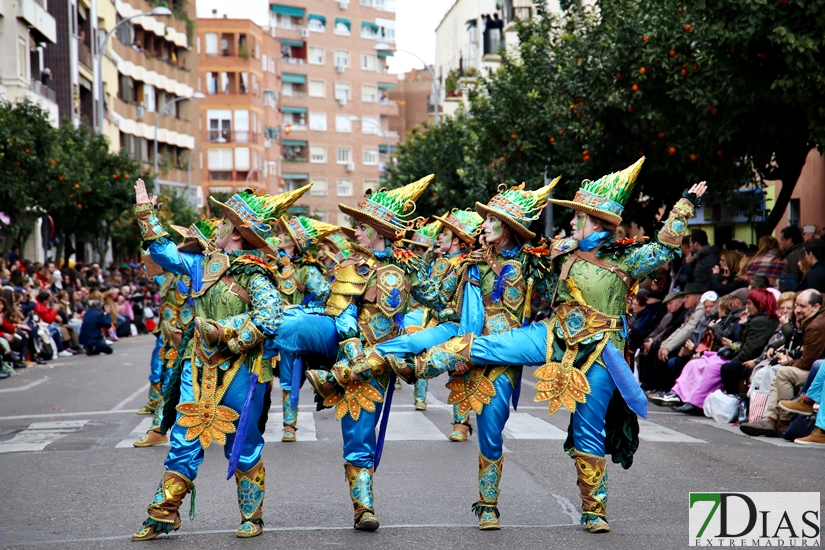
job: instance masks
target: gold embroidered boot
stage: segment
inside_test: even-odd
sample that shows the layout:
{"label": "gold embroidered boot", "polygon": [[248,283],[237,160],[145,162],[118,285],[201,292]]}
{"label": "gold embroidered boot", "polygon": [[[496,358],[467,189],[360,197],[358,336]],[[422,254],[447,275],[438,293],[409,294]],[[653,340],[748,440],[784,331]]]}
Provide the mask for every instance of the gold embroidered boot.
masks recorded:
{"label": "gold embroidered boot", "polygon": [[236,537],[243,538],[249,538],[257,536],[263,532],[264,526],[262,518],[262,507],[265,495],[265,471],[263,459],[260,459],[257,464],[245,472],[236,469],[235,475],[237,486],[238,503],[241,514],[242,522],[236,533]]}
{"label": "gold embroidered boot", "polygon": [[181,524],[179,509],[186,494],[192,491],[192,497],[190,505],[190,517],[194,517],[194,502],[195,498],[194,485],[187,477],[177,472],[166,470],[156,492],[152,503],[148,508],[148,517],[144,522],[142,529],[138,532],[132,535],[131,540],[136,541],[152,540],[162,534],[167,534],[178,529]]}
{"label": "gold embroidered boot", "polygon": [[606,519],[607,512],[606,508],[608,492],[608,485],[607,466],[605,458],[598,458],[581,454],[574,452],[572,456],[575,459],[578,479],[577,484],[580,490],[582,503],[582,510],[581,523],[586,526],[587,530],[592,533],[610,532],[610,527]]}
{"label": "gold embroidered boot", "polygon": [[154,415],[158,407],[161,406],[162,397],[161,388],[161,381],[150,384],[148,400],[147,404],[136,413],[139,415]]}
{"label": "gold embroidered boot", "polygon": [[292,406],[291,393],[290,391],[282,390],[283,402],[283,420],[284,430],[282,438],[282,442],[295,442],[296,440],[297,411]]}
{"label": "gold embroidered boot", "polygon": [[500,530],[499,511],[497,507],[497,502],[499,494],[499,486],[502,474],[503,456],[494,462],[479,453],[479,472],[478,477],[479,501],[473,504],[472,510],[478,517],[480,530]]}
{"label": "gold embroidered boot", "polygon": [[375,531],[380,527],[380,523],[378,519],[374,514],[373,473],[373,468],[361,468],[345,462],[345,471],[350,490],[350,495],[354,509],[354,528],[359,530],[368,531]]}

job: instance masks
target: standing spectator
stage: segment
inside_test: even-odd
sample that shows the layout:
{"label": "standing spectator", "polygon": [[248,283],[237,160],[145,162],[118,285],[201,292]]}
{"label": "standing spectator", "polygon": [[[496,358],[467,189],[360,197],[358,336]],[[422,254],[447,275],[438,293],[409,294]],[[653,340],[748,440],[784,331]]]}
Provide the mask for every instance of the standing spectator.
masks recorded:
{"label": "standing spectator", "polygon": [[682,254],[681,263],[675,275],[672,289],[677,292],[684,289],[689,282],[693,279],[694,263],[694,259],[691,253],[691,238],[688,236],[683,236],[680,247]]}
{"label": "standing spectator", "polygon": [[799,292],[806,289],[814,289],[820,292],[825,292],[825,260],[825,241],[818,239],[814,239],[803,244],[804,256],[804,262],[809,267],[809,271],[802,280],[798,288]]}
{"label": "standing spectator", "polygon": [[816,360],[820,358],[825,350],[825,318],[822,307],[822,293],[809,288],[797,294],[795,308],[795,314],[800,323],[803,341],[801,355],[797,358],[793,358],[788,354],[777,351],[778,364],[782,365],[771,384],[770,395],[763,418],[759,421],[740,425],[741,431],[752,436],[764,435],[770,437],[781,436],[789,424],[792,414],[778,405],[779,401],[792,399],[806,381],[810,370]]}
{"label": "standing spectator", "polygon": [[108,331],[111,328],[112,322],[111,316],[108,311],[108,307],[101,300],[92,300],[84,316],[80,332],[80,344],[85,348],[87,355],[95,355],[101,353],[109,354],[113,353],[112,347],[107,344],[104,335],[104,331]]}
{"label": "standing spectator", "polygon": [[693,259],[694,264],[692,281],[701,286],[701,291],[704,292],[710,288],[711,278],[713,267],[719,264],[720,255],[718,247],[709,244],[707,233],[703,230],[695,230],[691,233],[690,240],[690,249]]}
{"label": "standing spectator", "polygon": [[784,253],[787,273],[793,276],[798,283],[801,279],[801,273],[798,264],[799,259],[803,257],[804,253],[803,247],[804,241],[802,233],[798,226],[788,226],[781,230],[778,240],[778,244]]}
{"label": "standing spectator", "polygon": [[785,262],[776,239],[769,235],[760,237],[757,251],[754,257],[748,265],[745,275],[745,279],[749,281],[756,276],[763,276],[768,280],[769,286],[773,286],[777,284],[780,277],[786,274]]}

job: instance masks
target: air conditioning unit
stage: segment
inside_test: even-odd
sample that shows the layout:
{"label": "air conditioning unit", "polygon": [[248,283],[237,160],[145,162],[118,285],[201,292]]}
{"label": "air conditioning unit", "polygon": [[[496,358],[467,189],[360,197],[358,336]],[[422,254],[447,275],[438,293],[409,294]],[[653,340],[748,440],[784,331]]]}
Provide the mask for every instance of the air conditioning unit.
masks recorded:
{"label": "air conditioning unit", "polygon": [[340,9],[345,10],[348,8],[348,1],[346,0],[342,0],[338,2],[339,4]]}
{"label": "air conditioning unit", "polygon": [[144,118],[145,112],[145,108],[142,106],[137,106],[136,109],[137,113],[135,118],[140,119]]}
{"label": "air conditioning unit", "polygon": [[355,163],[353,162],[348,162],[346,165],[346,170],[349,172],[353,172],[355,169]]}
{"label": "air conditioning unit", "polygon": [[304,38],[308,38],[309,36],[309,30],[306,28],[301,28],[300,31],[300,37]]}
{"label": "air conditioning unit", "polygon": [[336,65],[336,72],[339,73],[344,73],[345,69],[345,66],[343,65]]}
{"label": "air conditioning unit", "polygon": [[337,101],[340,106],[345,106],[347,103],[347,101],[346,97],[339,97],[341,98],[337,98]]}

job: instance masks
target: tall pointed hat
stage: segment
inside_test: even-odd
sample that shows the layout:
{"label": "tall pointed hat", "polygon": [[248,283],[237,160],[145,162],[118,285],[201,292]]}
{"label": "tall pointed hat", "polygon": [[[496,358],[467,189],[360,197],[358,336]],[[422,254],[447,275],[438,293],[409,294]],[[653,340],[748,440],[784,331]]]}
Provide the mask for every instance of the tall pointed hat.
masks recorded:
{"label": "tall pointed hat", "polygon": [[286,213],[289,207],[301,197],[312,186],[310,184],[295,190],[275,195],[268,195],[248,190],[232,195],[224,204],[210,196],[210,201],[221,208],[227,218],[247,241],[257,248],[264,249],[270,248],[276,240],[275,228],[280,217]]}
{"label": "tall pointed hat", "polygon": [[535,237],[535,233],[529,230],[529,225],[540,217],[541,213],[547,204],[549,193],[562,177],[560,175],[547,185],[533,191],[524,191],[525,183],[506,189],[504,185],[500,186],[499,191],[486,205],[476,202],[476,211],[483,218],[490,214],[500,219],[523,238],[528,239]]}
{"label": "tall pointed hat", "polygon": [[407,230],[411,223],[410,217],[414,214],[416,207],[415,203],[435,176],[431,174],[417,181],[389,191],[385,188],[366,196],[358,207],[354,207],[339,203],[339,210],[359,221],[373,226],[381,235],[394,241],[398,239]]}
{"label": "tall pointed hat", "polygon": [[333,234],[329,235],[323,240],[327,244],[327,248],[324,250],[324,254],[332,260],[336,264],[338,264],[350,256],[349,240],[337,232]]}
{"label": "tall pointed hat", "polygon": [[635,185],[635,181],[645,159],[644,156],[626,169],[605,176],[595,181],[585,180],[572,201],[568,201],[552,199],[549,202],[589,213],[615,225],[619,225],[623,221],[621,216],[625,204]]}
{"label": "tall pointed hat", "polygon": [[284,216],[280,219],[280,223],[286,230],[298,248],[303,254],[314,246],[322,239],[329,235],[336,233],[341,229],[339,226],[330,224],[313,219],[306,216],[299,215],[291,218]]}
{"label": "tall pointed hat", "polygon": [[203,215],[202,219],[195,222],[188,227],[184,227],[170,224],[170,227],[182,236],[184,240],[182,244],[177,247],[181,252],[187,252],[198,253],[211,247],[216,235],[219,220],[216,218],[207,218]]}
{"label": "tall pointed hat", "polygon": [[478,213],[470,210],[462,210],[454,209],[440,217],[436,216],[436,219],[441,221],[447,229],[450,229],[454,235],[467,244],[472,245],[475,241],[480,233],[483,219]]}
{"label": "tall pointed hat", "polygon": [[442,227],[442,222],[438,221],[427,223],[429,220],[422,219],[413,233],[410,239],[402,239],[402,242],[412,246],[419,246],[428,249],[433,247],[439,234],[441,233]]}

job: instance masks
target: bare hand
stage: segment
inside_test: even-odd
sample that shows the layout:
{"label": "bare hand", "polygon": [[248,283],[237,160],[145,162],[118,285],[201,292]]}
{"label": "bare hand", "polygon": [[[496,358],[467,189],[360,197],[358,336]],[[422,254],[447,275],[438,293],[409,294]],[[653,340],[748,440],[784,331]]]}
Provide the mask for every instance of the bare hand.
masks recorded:
{"label": "bare hand", "polygon": [[747,368],[753,369],[755,366],[755,361],[751,360],[750,360],[743,362],[742,365]]}
{"label": "bare hand", "polygon": [[719,265],[716,265],[712,267],[712,274],[720,274],[721,270]]}
{"label": "bare hand", "polygon": [[156,206],[157,204],[157,196],[153,194],[151,197],[148,194],[144,181],[139,177],[134,188],[136,196],[136,204],[142,204],[151,203]]}
{"label": "bare hand", "polygon": [[729,347],[732,345],[732,341],[728,338],[724,337],[720,340],[724,347],[725,346]]}
{"label": "bare hand", "polygon": [[665,348],[660,348],[658,354],[658,359],[661,361],[666,362],[668,359],[669,351]]}
{"label": "bare hand", "polygon": [[469,371],[470,370],[470,366],[468,364],[464,362],[459,362],[461,363],[457,363],[455,369],[454,368],[454,373],[458,375],[462,375]]}
{"label": "bare hand", "polygon": [[778,363],[783,366],[787,366],[791,364],[792,361],[789,356],[782,353],[777,352],[776,356],[778,357]]}
{"label": "bare hand", "polygon": [[705,181],[695,184],[689,189],[689,193],[694,194],[698,198],[704,195],[707,190],[707,186]]}
{"label": "bare hand", "polygon": [[684,345],[684,346],[688,351],[692,351],[695,347],[695,345],[693,341],[689,340],[687,340]]}
{"label": "bare hand", "polygon": [[646,355],[649,351],[651,347],[652,343],[652,341],[648,340],[646,341],[645,341],[643,345],[644,352]]}

